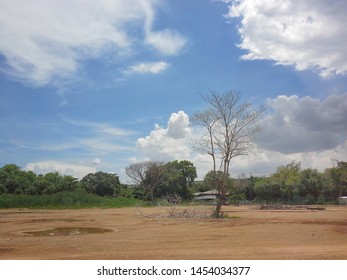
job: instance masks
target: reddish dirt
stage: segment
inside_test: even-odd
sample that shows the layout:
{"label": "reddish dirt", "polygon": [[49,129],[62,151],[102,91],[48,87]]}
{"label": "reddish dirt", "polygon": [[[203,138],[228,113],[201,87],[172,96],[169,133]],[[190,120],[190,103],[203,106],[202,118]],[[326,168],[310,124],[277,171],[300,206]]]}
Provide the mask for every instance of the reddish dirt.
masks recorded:
{"label": "reddish dirt", "polygon": [[194,217],[186,218],[169,218],[172,209],[161,207],[136,209],[138,208],[106,209],[58,210],[36,210],[22,209],[0,210],[0,259],[95,259],[177,259],[215,259],[267,260],[274,259],[347,259],[347,206],[327,206],[324,211],[303,209],[291,210],[261,210],[255,206],[224,206],[222,212],[230,217],[216,220],[204,217],[211,211],[211,207],[177,207],[174,213],[194,210]]}

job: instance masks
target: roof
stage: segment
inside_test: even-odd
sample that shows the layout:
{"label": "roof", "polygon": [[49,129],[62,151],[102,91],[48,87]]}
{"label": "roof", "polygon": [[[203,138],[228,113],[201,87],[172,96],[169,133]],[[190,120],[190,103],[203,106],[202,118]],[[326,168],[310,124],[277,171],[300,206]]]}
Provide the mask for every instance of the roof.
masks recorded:
{"label": "roof", "polygon": [[204,191],[206,192],[197,192],[192,195],[197,196],[198,196],[205,195],[203,196],[208,195],[217,195],[218,193],[218,191],[214,189],[215,190]]}
{"label": "roof", "polygon": [[216,195],[203,195],[201,196],[197,196],[193,199],[198,200],[213,200],[217,198]]}

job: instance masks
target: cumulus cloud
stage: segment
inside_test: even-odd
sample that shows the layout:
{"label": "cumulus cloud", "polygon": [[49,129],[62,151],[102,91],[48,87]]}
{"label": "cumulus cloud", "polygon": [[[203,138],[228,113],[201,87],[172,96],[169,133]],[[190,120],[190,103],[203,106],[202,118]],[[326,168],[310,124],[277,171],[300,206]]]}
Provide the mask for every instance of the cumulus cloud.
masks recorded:
{"label": "cumulus cloud", "polygon": [[241,24],[238,28],[241,38],[240,48],[247,50],[248,53],[242,56],[242,59],[249,60],[261,59],[274,60],[277,64],[288,65],[294,65],[297,70],[302,70],[315,68],[319,70],[321,76],[325,77],[334,74],[346,74],[347,70],[347,55],[345,49],[347,42],[347,29],[344,27],[347,20],[347,2],[338,0],[329,1],[321,0],[306,0],[298,1],[290,0],[286,1],[250,0],[225,0],[229,5],[229,12],[227,16],[230,18],[241,17]]}
{"label": "cumulus cloud", "polygon": [[182,110],[177,113],[172,113],[167,124],[167,128],[163,128],[157,125],[156,125],[154,130],[147,136],[143,138],[139,138],[137,141],[137,149],[147,158],[151,160],[162,161],[181,160],[188,159],[190,156],[191,150],[189,146],[189,142],[191,134],[191,130],[189,126],[189,117]]}
{"label": "cumulus cloud", "polygon": [[106,54],[119,58],[130,55],[135,48],[149,46],[158,53],[168,55],[174,55],[180,52],[187,40],[176,31],[167,29],[161,30],[153,30],[156,9],[160,1],[156,0],[145,0],[141,1],[133,0],[125,1],[119,0],[110,1],[106,0],[83,0],[69,1],[49,0],[45,1],[37,0],[26,1],[16,0],[0,2],[0,53],[5,60],[0,65],[0,70],[17,79],[37,85],[44,85],[60,79],[72,78],[81,67],[81,61]]}
{"label": "cumulus cloud", "polygon": [[153,74],[158,74],[165,71],[169,68],[170,64],[163,61],[159,61],[161,62],[140,63],[130,66],[123,72],[126,74],[144,74],[148,73]]}
{"label": "cumulus cloud", "polygon": [[347,93],[340,95],[331,95],[322,101],[308,96],[301,98],[295,95],[291,96],[281,95],[269,102],[273,112],[265,117],[262,123],[263,128],[263,132],[258,138],[257,142],[260,147],[267,150],[276,151],[286,154],[304,152],[320,151],[333,149],[340,145],[346,137],[347,127]]}
{"label": "cumulus cloud", "polygon": [[168,136],[174,139],[178,139],[185,138],[190,135],[189,122],[189,116],[182,111],[177,112],[179,113],[172,113],[167,125],[168,125],[167,132],[167,136]]}

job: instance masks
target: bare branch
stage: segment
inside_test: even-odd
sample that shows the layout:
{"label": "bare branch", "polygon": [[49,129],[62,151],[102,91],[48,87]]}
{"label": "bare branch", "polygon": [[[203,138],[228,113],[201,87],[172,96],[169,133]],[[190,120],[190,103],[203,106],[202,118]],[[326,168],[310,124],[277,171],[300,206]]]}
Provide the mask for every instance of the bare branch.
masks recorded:
{"label": "bare branch", "polygon": [[221,94],[210,90],[207,94],[201,95],[202,99],[211,107],[207,110],[196,113],[191,119],[193,124],[205,127],[208,134],[201,138],[197,145],[200,149],[213,157],[214,163],[214,172],[216,169],[216,158],[220,158],[221,162],[221,171],[223,168],[224,179],[221,186],[218,186],[218,191],[220,195],[220,199],[215,212],[215,217],[219,216],[221,205],[225,200],[227,181],[229,174],[229,170],[231,159],[237,156],[247,155],[253,148],[253,142],[257,133],[261,130],[257,122],[266,109],[263,105],[257,110],[252,111],[251,103],[245,102],[241,104],[241,95],[239,92],[231,91]]}

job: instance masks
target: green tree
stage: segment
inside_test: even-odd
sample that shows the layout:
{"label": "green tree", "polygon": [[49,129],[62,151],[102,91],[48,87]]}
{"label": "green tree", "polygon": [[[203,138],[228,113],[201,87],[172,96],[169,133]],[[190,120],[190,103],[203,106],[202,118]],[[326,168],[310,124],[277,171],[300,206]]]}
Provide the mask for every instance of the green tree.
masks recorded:
{"label": "green tree", "polygon": [[45,176],[41,174],[39,175],[38,175],[36,179],[33,183],[32,185],[27,191],[29,195],[38,195],[42,194],[49,184],[49,182],[43,177]]}
{"label": "green tree", "polygon": [[20,169],[17,165],[13,164],[9,164],[4,166],[0,169],[0,191],[4,193],[20,194],[25,193],[25,191],[28,187],[30,184],[27,177],[25,172]]}
{"label": "green tree", "polygon": [[224,173],[221,171],[216,171],[212,170],[207,173],[206,174],[203,181],[205,186],[210,190],[217,189],[219,185],[223,182],[224,178]]}
{"label": "green tree", "polygon": [[332,168],[327,169],[326,172],[327,175],[330,179],[332,183],[332,188],[331,192],[333,197],[334,197],[334,200],[337,200],[339,196],[343,195],[347,195],[347,162],[342,161],[338,162],[337,161],[337,166]]}
{"label": "green tree", "polygon": [[140,184],[141,187],[145,189],[146,193],[149,194],[151,202],[154,203],[155,199],[155,194],[159,188],[161,188],[165,185],[166,175],[165,167],[162,163],[156,162],[151,162],[148,166],[144,174],[144,177]]}
{"label": "green tree", "polygon": [[317,170],[313,169],[306,169],[301,172],[300,176],[299,191],[299,195],[302,197],[307,199],[309,204],[310,203],[316,203],[321,193],[323,185],[323,180],[322,176]]}
{"label": "green tree", "polygon": [[248,182],[243,190],[245,199],[250,201],[254,200],[256,196],[255,189],[255,185],[258,180],[260,180],[261,177],[252,176],[252,174],[248,180]]}
{"label": "green tree", "polygon": [[269,177],[270,184],[274,185],[273,188],[276,186],[280,188],[281,198],[282,202],[291,202],[295,200],[297,196],[297,187],[300,181],[301,167],[301,162],[292,161],[292,162],[286,165],[282,165],[276,169],[276,173]]}
{"label": "green tree", "polygon": [[[206,189],[209,190],[217,190],[219,185],[220,186],[223,183],[224,179],[224,173],[221,171],[216,171],[210,170],[205,176],[203,181]],[[226,189],[227,187],[227,192],[230,193],[234,191],[233,186],[233,181],[231,177],[229,176],[227,180],[227,184]]]}
{"label": "green tree", "polygon": [[59,192],[59,188],[61,184],[62,179],[61,175],[57,172],[50,172],[44,175],[44,179],[46,183],[46,185],[42,185],[41,194],[53,194]]}
{"label": "green tree", "polygon": [[34,172],[30,171],[26,171],[28,172],[24,172],[23,175],[26,179],[26,184],[27,184],[24,190],[24,193],[29,195],[33,193],[30,193],[33,191],[35,187],[34,186],[36,179],[37,181],[37,176]]}
{"label": "green tree", "polygon": [[204,192],[210,190],[210,186],[206,186],[203,181],[194,181],[194,182],[189,189],[192,194],[198,192]]}
{"label": "green tree", "polygon": [[119,194],[119,192],[121,185],[119,179],[119,178],[116,174],[112,174],[99,171],[99,172],[94,173],[90,173],[84,177],[82,178],[81,183],[82,188],[85,189],[86,192],[101,196],[115,196]]}
{"label": "green tree", "polygon": [[61,192],[74,191],[78,188],[79,184],[78,179],[74,177],[69,175],[64,175],[66,176],[63,176],[57,187],[58,188],[58,192]]}
{"label": "green tree", "polygon": [[254,191],[255,191],[256,199],[259,202],[266,202],[268,203],[273,202],[280,201],[282,197],[281,188],[281,186],[277,184],[272,184],[265,181],[262,182],[256,185]]}
{"label": "green tree", "polygon": [[167,195],[177,195],[184,200],[191,200],[192,196],[189,190],[193,184],[195,179],[197,176],[196,169],[192,162],[186,160],[180,161],[176,161],[171,162],[167,163],[164,170],[165,174],[165,189],[162,191]]}

